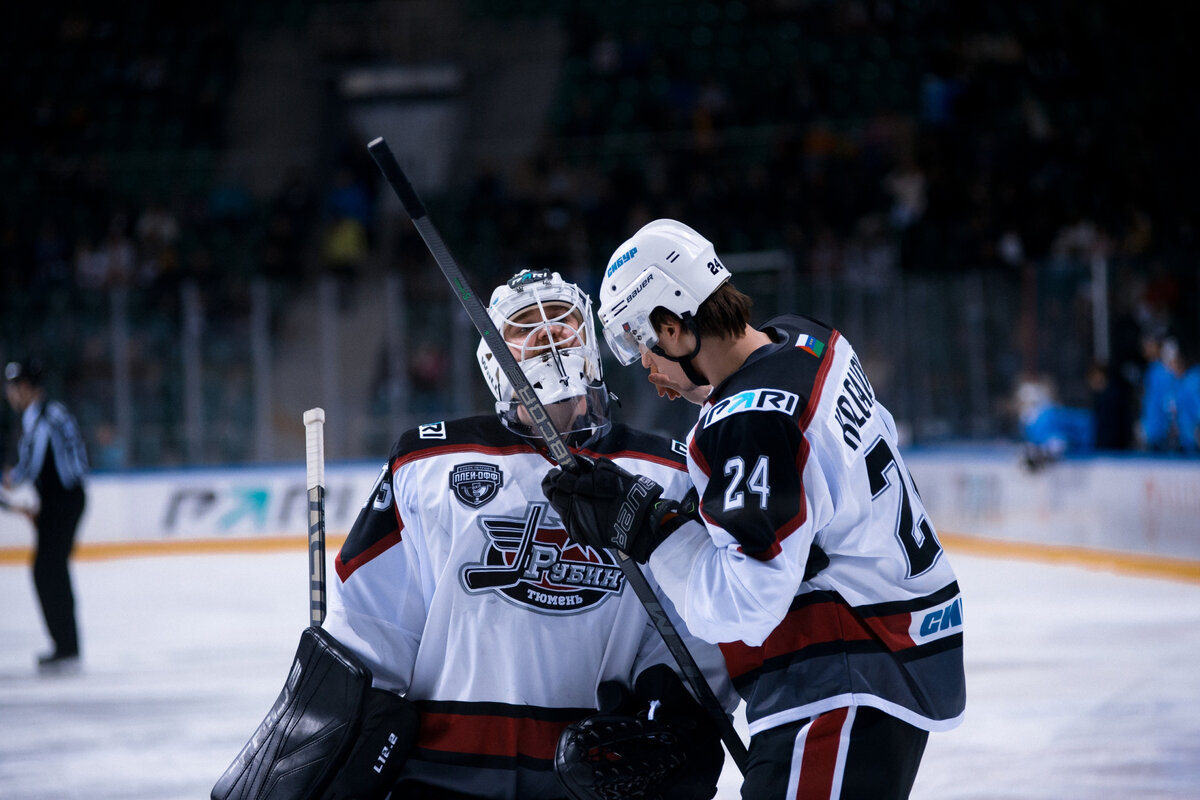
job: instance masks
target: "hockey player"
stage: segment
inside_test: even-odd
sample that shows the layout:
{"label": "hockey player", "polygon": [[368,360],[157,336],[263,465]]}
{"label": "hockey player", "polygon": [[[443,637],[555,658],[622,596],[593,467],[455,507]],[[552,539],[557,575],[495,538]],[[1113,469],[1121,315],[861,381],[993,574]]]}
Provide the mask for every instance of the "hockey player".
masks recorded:
{"label": "hockey player", "polygon": [[[951,729],[960,723],[965,705],[961,597],[955,577],[899,451],[894,420],[878,400],[853,348],[839,332],[805,316],[780,316],[757,330],[749,322],[749,299],[735,288],[709,240],[679,221],[651,221],[617,249],[604,272],[599,314],[609,346],[624,365],[640,360],[660,394],[700,403],[699,418],[687,436],[688,468],[700,498],[697,514],[666,500],[619,466],[596,460],[578,473],[549,472],[543,487],[575,540],[596,547],[617,546],[649,567],[695,636],[720,644],[735,685],[746,702],[751,739],[742,798],[903,798],[909,795],[930,731]],[[633,509],[620,516],[600,496],[612,496],[614,482],[625,488]]]}
{"label": "hockey player", "polygon": [[[658,789],[671,798],[712,798],[723,760],[719,740],[668,664],[672,658],[609,551],[573,543],[539,488],[550,462],[506,376],[482,341],[477,360],[496,400],[497,414],[424,424],[403,434],[393,447],[377,483],[338,554],[325,629],[370,667],[375,688],[399,694],[415,705],[420,725],[392,798],[565,798],[568,793],[555,774],[556,747],[585,717],[620,707],[635,724],[654,727],[648,701],[664,700],[656,719],[678,725],[675,763],[683,762]],[[589,298],[554,272],[524,271],[494,291],[488,311],[569,446],[583,458],[604,458],[656,481],[668,497],[679,498],[690,487],[681,445],[611,422]],[[692,637],[680,631],[727,709],[738,702],[718,649]],[[597,796],[575,786],[571,797]]]}

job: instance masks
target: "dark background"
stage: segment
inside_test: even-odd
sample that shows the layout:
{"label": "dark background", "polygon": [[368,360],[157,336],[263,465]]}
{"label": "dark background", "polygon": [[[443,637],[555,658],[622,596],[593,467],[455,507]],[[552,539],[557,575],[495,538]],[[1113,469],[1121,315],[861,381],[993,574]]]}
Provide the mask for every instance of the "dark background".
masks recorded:
{"label": "dark background", "polygon": [[[914,441],[1018,439],[1016,388],[1037,376],[1047,377],[1062,404],[1106,410],[1109,448],[1134,449],[1145,337],[1173,335],[1189,359],[1200,345],[1196,191],[1200,98],[1195,88],[1194,4],[1053,1],[1025,2],[730,0],[703,2],[325,2],[273,0],[263,3],[38,3],[3,12],[0,137],[0,358],[38,354],[47,364],[52,391],[77,410],[100,468],[269,461],[292,453],[302,407],[333,402],[329,384],[309,397],[301,376],[316,356],[297,310],[331,290],[344,331],[339,350],[337,457],[376,457],[404,424],[489,407],[467,348],[438,328],[454,313],[442,280],[382,184],[364,144],[384,133],[413,173],[441,231],[481,292],[523,266],[555,268],[590,288],[612,249],[650,218],[677,217],[703,232],[723,254],[769,254],[787,267],[746,275],[764,318],[775,306],[825,314],[863,350],[885,402]],[[402,357],[378,351],[383,322],[363,310],[388,276],[399,280],[406,310]],[[607,373],[630,397],[626,413],[639,422],[681,433],[654,411],[610,364]],[[1096,347],[1095,260],[1106,274],[1104,348]],[[255,361],[249,343],[265,317],[272,349]],[[1108,377],[1107,402],[1087,380],[1093,367]],[[889,348],[897,332],[918,330],[901,355]],[[188,362],[186,325],[200,354]],[[251,404],[255,384],[270,386]]]}

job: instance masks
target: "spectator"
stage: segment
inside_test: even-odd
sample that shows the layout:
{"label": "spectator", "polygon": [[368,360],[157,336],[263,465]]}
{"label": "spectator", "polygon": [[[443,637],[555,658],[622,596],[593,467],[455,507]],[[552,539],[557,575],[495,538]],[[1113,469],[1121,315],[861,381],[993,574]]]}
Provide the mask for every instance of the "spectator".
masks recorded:
{"label": "spectator", "polygon": [[1196,363],[1194,354],[1188,349],[1181,349],[1178,361],[1179,377],[1176,400],[1177,420],[1180,446],[1185,453],[1194,455],[1200,452],[1200,364]]}
{"label": "spectator", "polygon": [[1174,414],[1174,400],[1176,376],[1168,365],[1178,356],[1178,345],[1176,340],[1151,334],[1143,338],[1143,351],[1148,361],[1142,382],[1141,410],[1139,420],[1139,437],[1141,446],[1145,449],[1155,451],[1164,451],[1172,449],[1172,425]]}
{"label": "spectator", "polygon": [[1031,469],[1038,469],[1070,452],[1089,452],[1095,445],[1094,416],[1088,409],[1069,407],[1060,403],[1053,382],[1045,375],[1024,377],[1018,384],[1015,398],[1024,450],[1024,464]]}

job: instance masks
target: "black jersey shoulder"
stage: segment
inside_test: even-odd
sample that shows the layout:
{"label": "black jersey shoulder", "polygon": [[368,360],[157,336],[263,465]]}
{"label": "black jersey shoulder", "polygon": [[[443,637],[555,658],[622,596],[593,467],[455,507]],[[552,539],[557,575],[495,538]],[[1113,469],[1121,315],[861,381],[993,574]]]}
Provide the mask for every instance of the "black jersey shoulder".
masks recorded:
{"label": "black jersey shoulder", "polygon": [[826,362],[831,356],[830,344],[836,335],[832,329],[813,319],[796,315],[787,315],[772,319],[763,326],[763,330],[772,329],[776,342],[758,350],[732,375],[715,390],[711,399],[713,405],[706,413],[700,427],[705,429],[733,414],[748,410],[781,412],[798,420],[802,418],[815,391],[819,391],[818,383]]}
{"label": "black jersey shoulder", "polygon": [[464,450],[487,450],[532,448],[531,443],[505,428],[495,415],[481,415],[451,420],[423,423],[403,433],[393,446],[388,461],[394,464],[397,459],[409,460],[434,455],[447,449]]}
{"label": "black jersey shoulder", "polygon": [[619,456],[645,457],[674,464],[686,469],[686,446],[680,441],[635,429],[623,424],[613,424],[607,433],[584,449],[591,454],[608,457]]}

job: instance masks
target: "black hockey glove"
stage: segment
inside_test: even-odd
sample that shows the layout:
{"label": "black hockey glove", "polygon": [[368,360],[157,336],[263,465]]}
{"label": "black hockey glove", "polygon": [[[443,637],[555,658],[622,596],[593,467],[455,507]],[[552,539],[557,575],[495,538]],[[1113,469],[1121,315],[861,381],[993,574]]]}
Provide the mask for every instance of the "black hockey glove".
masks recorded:
{"label": "black hockey glove", "polygon": [[644,671],[636,680],[634,694],[617,682],[606,682],[599,687],[600,712],[566,728],[560,737],[555,756],[555,772],[572,800],[708,800],[715,795],[725,756],[714,725],[687,692],[675,672],[662,664]]}
{"label": "black hockey glove", "polygon": [[676,510],[677,505],[669,501],[659,501],[663,488],[649,478],[632,474],[606,458],[593,459],[578,456],[578,471],[569,472],[559,468],[552,469],[543,479],[542,491],[560,516],[572,540],[598,548],[617,548],[639,563],[645,563],[652,552],[674,528],[660,524],[663,519]]}

